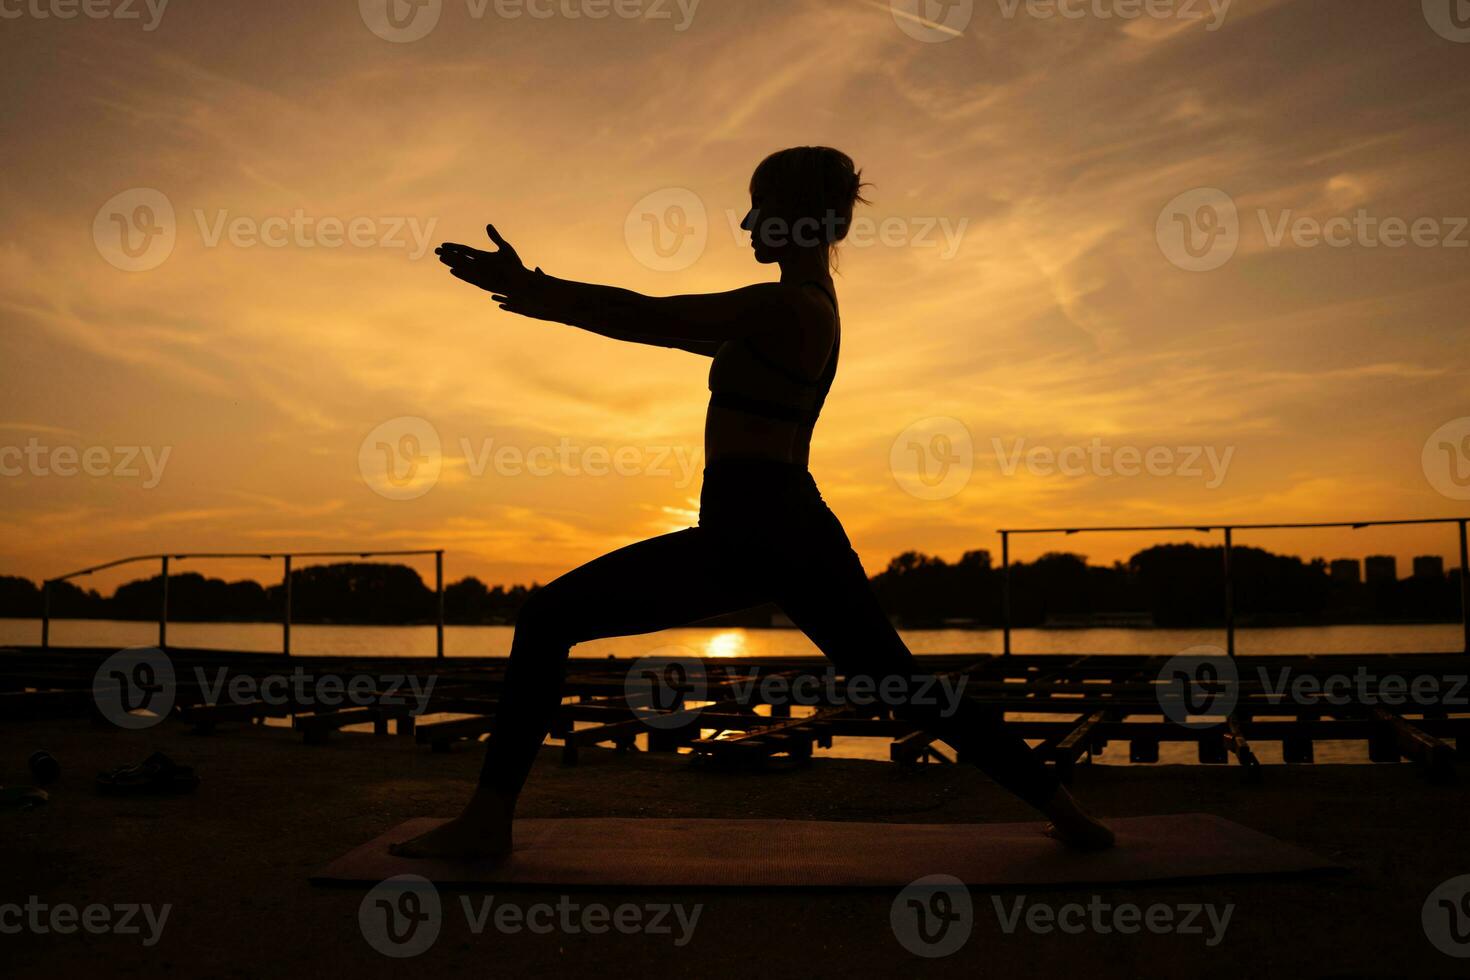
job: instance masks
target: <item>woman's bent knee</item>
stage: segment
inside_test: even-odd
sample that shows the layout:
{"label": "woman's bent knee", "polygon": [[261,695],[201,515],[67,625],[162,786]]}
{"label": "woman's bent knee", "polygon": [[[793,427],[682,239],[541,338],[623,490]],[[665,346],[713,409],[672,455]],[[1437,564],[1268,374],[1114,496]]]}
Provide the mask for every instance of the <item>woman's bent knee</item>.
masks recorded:
{"label": "woman's bent knee", "polygon": [[517,614],[512,652],[530,647],[560,649],[564,655],[570,645],[568,624],[570,609],[548,586],[529,595]]}

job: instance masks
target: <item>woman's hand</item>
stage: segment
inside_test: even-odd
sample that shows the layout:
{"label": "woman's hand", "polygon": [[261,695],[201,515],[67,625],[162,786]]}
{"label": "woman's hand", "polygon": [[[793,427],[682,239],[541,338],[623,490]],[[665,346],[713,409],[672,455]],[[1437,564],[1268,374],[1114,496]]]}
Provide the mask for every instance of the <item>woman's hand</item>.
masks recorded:
{"label": "woman's hand", "polygon": [[446,265],[455,277],[492,293],[512,295],[520,293],[534,275],[527,270],[513,247],[501,237],[493,225],[487,225],[486,230],[490,239],[497,247],[497,251],[489,252],[456,243],[445,242],[435,250],[441,262]]}
{"label": "woman's hand", "polygon": [[557,302],[552,291],[544,285],[546,279],[539,268],[533,273],[528,273],[527,285],[508,295],[496,294],[491,297],[503,310],[530,318],[562,322],[569,311],[566,304]]}

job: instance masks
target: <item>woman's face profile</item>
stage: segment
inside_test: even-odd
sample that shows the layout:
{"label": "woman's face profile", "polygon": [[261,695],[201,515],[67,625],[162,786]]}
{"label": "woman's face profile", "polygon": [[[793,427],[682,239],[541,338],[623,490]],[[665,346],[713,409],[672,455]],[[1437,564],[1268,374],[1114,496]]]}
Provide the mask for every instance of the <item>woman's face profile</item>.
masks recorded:
{"label": "woman's face profile", "polygon": [[780,216],[784,209],[779,206],[781,202],[767,185],[753,181],[751,187],[751,206],[740,227],[751,234],[751,245],[757,263],[772,264],[779,262],[789,241],[790,227]]}
{"label": "woman's face profile", "polygon": [[761,211],[764,196],[759,189],[753,187],[751,193],[751,205],[741,224],[741,228],[751,234],[751,245],[757,263],[770,264],[779,260],[775,250],[770,244],[770,235],[760,233]]}

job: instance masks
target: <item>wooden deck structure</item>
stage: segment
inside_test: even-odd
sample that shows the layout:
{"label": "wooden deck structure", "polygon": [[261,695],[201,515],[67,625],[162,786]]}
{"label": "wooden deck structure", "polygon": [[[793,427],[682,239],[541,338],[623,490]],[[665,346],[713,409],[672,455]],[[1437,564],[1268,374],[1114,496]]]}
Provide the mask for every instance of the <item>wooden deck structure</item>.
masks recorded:
{"label": "wooden deck structure", "polygon": [[[1020,736],[1033,740],[1065,779],[1100,753],[1126,750],[1133,763],[1157,763],[1161,743],[1194,744],[1200,764],[1240,766],[1246,780],[1260,779],[1261,765],[1254,746],[1279,742],[1286,763],[1312,764],[1319,741],[1364,741],[1371,762],[1415,762],[1433,779],[1447,778],[1470,745],[1470,659],[1459,653],[1242,657],[1225,661],[1220,676],[1188,684],[1163,677],[1171,658],[1126,655],[1046,656],[935,655],[920,658],[921,669],[962,685],[965,698],[1003,715]],[[552,732],[566,764],[576,764],[580,748],[607,744],[623,750],[688,751],[702,764],[738,766],[802,763],[839,736],[886,740],[891,761],[903,765],[960,762],[930,734],[898,719],[882,704],[852,704],[828,697],[797,705],[765,697],[757,678],[778,678],[784,690],[800,678],[825,679],[829,665],[819,657],[696,661],[683,689],[660,703],[628,679],[634,660],[570,660],[562,707]],[[343,727],[371,725],[377,735],[395,734],[440,753],[490,733],[506,666],[503,658],[294,657],[172,648],[167,653],[174,670],[167,723],[188,725],[199,734],[226,733],[230,725],[288,722],[307,744],[322,745]],[[0,648],[0,721],[42,717],[100,716],[92,681],[112,649]],[[246,688],[289,674],[314,690],[321,678],[362,679],[356,700],[326,707],[313,696],[247,697],[209,703],[222,668],[230,679],[249,678]],[[422,715],[402,677],[435,683]],[[1281,677],[1291,679],[1297,695],[1281,696]],[[1187,714],[1186,697],[1196,709],[1206,706],[1213,714]],[[831,694],[819,683],[808,690]]]}

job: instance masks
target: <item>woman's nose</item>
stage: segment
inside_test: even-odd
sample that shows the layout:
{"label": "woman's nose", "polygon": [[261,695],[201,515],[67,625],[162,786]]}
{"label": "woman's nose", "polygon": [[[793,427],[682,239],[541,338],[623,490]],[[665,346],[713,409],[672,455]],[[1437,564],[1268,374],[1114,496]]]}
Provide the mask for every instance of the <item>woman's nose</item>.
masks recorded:
{"label": "woman's nose", "polygon": [[749,231],[753,231],[755,227],[756,212],[752,208],[744,217],[740,226],[742,230]]}

